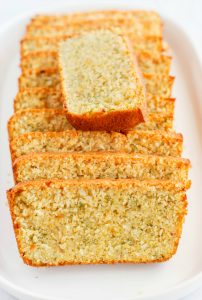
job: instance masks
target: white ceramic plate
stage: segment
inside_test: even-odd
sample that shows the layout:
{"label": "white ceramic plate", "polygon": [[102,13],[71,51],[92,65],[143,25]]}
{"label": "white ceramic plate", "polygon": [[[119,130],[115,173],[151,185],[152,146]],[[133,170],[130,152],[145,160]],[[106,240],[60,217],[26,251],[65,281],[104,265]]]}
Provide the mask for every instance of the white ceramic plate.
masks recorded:
{"label": "white ceramic plate", "polygon": [[[82,299],[129,300],[140,300],[177,299],[191,292],[202,283],[202,236],[201,232],[202,224],[202,133],[202,124],[201,105],[202,85],[201,80],[202,76],[201,67],[197,58],[195,52],[186,35],[173,21],[165,19],[165,37],[173,49],[174,60],[172,72],[176,77],[173,95],[177,97],[175,129],[184,134],[184,156],[190,158],[193,166],[190,175],[193,183],[188,195],[189,202],[188,213],[184,226],[183,233],[177,253],[170,261],[161,264],[139,265],[108,265],[86,266],[71,266],[52,268],[35,268],[24,265],[18,254],[5,193],[13,184],[12,177],[6,124],[13,111],[12,107],[17,88],[17,79],[19,75],[19,42],[24,32],[25,26],[30,16],[23,16],[13,21],[2,29],[0,33],[0,110],[1,114],[0,123],[0,230],[0,286],[19,299],[78,300]],[[74,10],[106,8],[126,8],[126,4],[122,5],[113,5],[108,3],[97,5],[71,5],[59,9],[54,8],[51,12],[66,12]]]}

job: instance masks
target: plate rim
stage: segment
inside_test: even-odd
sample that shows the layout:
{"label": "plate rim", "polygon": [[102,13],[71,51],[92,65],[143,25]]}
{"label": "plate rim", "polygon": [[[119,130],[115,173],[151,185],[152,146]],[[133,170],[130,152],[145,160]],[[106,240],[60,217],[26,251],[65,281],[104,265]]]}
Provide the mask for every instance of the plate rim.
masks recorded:
{"label": "plate rim", "polygon": [[[159,300],[163,298],[161,297],[166,297],[166,299],[171,299],[179,297],[183,297],[189,294],[198,288],[202,285],[202,270],[192,277],[170,287],[158,293],[153,293],[149,295],[140,295],[130,299],[131,300]],[[40,294],[32,292],[13,283],[7,279],[0,273],[0,286],[1,288],[15,297],[32,297],[32,299],[49,300],[63,300],[64,298],[60,298],[41,296]],[[0,29],[0,40],[5,33],[14,26],[35,14],[35,13],[39,12],[39,9],[32,9],[13,18],[9,20],[2,25]],[[145,9],[145,5],[139,5],[136,3],[125,3],[118,1],[114,2],[110,0],[106,2],[105,0],[98,4],[96,1],[89,6],[97,10],[112,7],[116,9],[120,9],[120,6],[125,6],[126,4],[126,9],[134,8],[141,8]],[[79,11],[84,11],[84,4],[82,1],[78,1],[78,3],[72,3],[72,0],[70,3],[58,4],[60,5],[54,4],[47,7],[47,5],[43,5],[40,9],[40,13],[44,11],[45,12],[49,13],[55,10],[60,10],[63,8],[68,8],[77,7]],[[174,24],[183,34],[192,49],[192,51],[198,63],[198,69],[202,70],[200,58],[189,36],[179,24],[179,23],[174,20],[163,16],[165,15],[161,13],[161,16]],[[79,4],[83,4],[80,7]],[[72,300],[69,297],[68,300]]]}

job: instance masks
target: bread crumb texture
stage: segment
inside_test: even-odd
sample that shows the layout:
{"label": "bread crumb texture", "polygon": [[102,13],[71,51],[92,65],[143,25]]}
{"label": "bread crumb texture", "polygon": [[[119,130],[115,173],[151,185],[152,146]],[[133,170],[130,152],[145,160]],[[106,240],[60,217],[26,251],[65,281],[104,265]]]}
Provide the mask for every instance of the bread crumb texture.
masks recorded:
{"label": "bread crumb texture", "polygon": [[14,165],[14,173],[16,182],[20,182],[32,180],[47,179],[77,179],[81,178],[88,179],[110,178],[114,179],[125,178],[133,178],[141,180],[153,179],[157,179],[179,181],[184,181],[188,179],[188,172],[190,165],[189,161],[185,159],[179,158],[166,157],[120,153],[121,152],[114,153],[70,153],[66,154],[56,153],[48,153],[32,154],[19,158]]}
{"label": "bread crumb texture", "polygon": [[87,33],[74,38],[71,38],[61,44],[59,51],[59,59],[64,92],[65,101],[68,111],[75,114],[81,114],[95,112],[127,110],[131,110],[139,107],[145,99],[144,89],[136,66],[135,65],[127,43],[123,36],[109,30],[99,30]]}
{"label": "bread crumb texture", "polygon": [[77,181],[50,182],[30,182],[26,184],[19,185],[8,193],[19,250],[25,262],[34,265],[57,265],[62,264],[130,262],[134,263],[160,261],[168,259],[175,253],[181,232],[182,225],[186,211],[186,198],[185,194],[186,184],[182,183],[163,182],[155,181],[140,182],[133,180],[118,180],[114,181],[106,180]]}
{"label": "bread crumb texture", "polygon": [[131,131],[126,134],[111,132],[112,133],[106,132],[72,131],[71,130],[64,132],[37,132],[25,134],[18,137],[11,141],[10,146],[13,161],[20,156],[34,152],[57,152],[64,153],[77,151],[78,152],[99,151],[97,152],[110,151],[122,151],[128,153],[153,154],[167,156],[181,156],[183,145],[183,139],[180,134],[163,132],[164,131]]}

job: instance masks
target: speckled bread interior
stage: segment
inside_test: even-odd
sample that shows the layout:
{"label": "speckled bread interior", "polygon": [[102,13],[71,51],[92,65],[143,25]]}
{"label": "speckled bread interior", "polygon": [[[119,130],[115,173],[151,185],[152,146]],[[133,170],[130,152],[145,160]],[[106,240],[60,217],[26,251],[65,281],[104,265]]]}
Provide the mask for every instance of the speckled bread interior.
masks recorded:
{"label": "speckled bread interior", "polygon": [[163,156],[172,156],[181,157],[183,146],[183,138],[181,134],[172,133],[163,131],[147,131],[137,130],[124,133],[95,131],[84,131],[68,130],[61,132],[33,132],[21,135],[10,141],[10,149],[13,162],[22,155],[26,155],[30,153],[49,152],[65,153],[74,152],[104,152],[102,151],[133,153],[138,153],[148,155],[153,154]]}
{"label": "speckled bread interior", "polygon": [[176,183],[171,181],[148,181],[124,180],[96,179],[98,180],[48,181],[35,181],[19,184],[8,192],[9,203],[19,251],[25,263],[35,266],[44,266],[72,264],[118,263],[142,263],[164,261],[170,258],[175,254],[180,237],[187,205],[185,191],[189,186],[189,182]]}

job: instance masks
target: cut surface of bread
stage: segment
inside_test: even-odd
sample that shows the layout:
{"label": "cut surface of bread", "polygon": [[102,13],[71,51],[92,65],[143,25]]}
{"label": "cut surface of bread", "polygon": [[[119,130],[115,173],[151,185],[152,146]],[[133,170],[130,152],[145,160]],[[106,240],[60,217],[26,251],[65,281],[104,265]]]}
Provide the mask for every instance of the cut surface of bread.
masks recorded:
{"label": "cut surface of bread", "polygon": [[25,133],[39,131],[43,132],[50,131],[62,131],[70,129],[73,129],[69,122],[67,121],[66,116],[63,110],[51,109],[31,109],[29,110],[25,110],[18,113],[17,113],[11,117],[8,123],[8,127],[9,135],[11,139]]}
{"label": "cut surface of bread", "polygon": [[[58,51],[58,47],[60,43],[70,37],[71,36],[65,35],[63,36],[58,38],[58,37],[53,38],[43,37],[42,38],[38,37],[24,38],[21,42],[21,54],[22,56],[33,53],[33,52],[50,51],[56,52]],[[151,53],[154,55],[158,55],[164,50],[163,45],[162,37],[151,36],[147,36],[139,37],[134,35],[130,35],[129,39],[130,39],[132,46],[134,50],[137,54],[141,53],[142,51]]]}
{"label": "cut surface of bread", "polygon": [[[22,134],[32,132],[58,132],[68,130],[75,130],[67,120],[65,111],[60,109],[27,109],[22,111],[18,112],[11,117],[8,123],[8,130],[10,139],[16,138]],[[167,131],[172,130],[173,122],[173,115],[157,113],[155,114],[152,113],[148,115],[148,122],[137,125],[134,129],[141,130],[165,130]]]}
{"label": "cut surface of bread", "polygon": [[[14,110],[15,112],[20,111],[25,109],[36,108],[46,108],[63,109],[63,97],[61,91],[53,88],[46,88],[40,87],[42,88],[26,88],[19,91],[18,92],[14,100]],[[151,105],[154,107],[155,103]]]}
{"label": "cut surface of bread", "polygon": [[[55,69],[37,70],[30,70],[30,69],[23,72],[19,78],[19,86],[20,90],[25,88],[42,87],[49,87],[56,88],[61,91],[61,82],[58,70],[58,69],[53,68]],[[143,74],[144,78],[145,85],[147,93],[154,95],[157,95],[162,97],[169,98],[171,97],[172,88],[174,81],[174,77],[172,76],[157,76],[149,74]]]}
{"label": "cut surface of bread", "polygon": [[74,131],[69,130],[64,132],[34,132],[21,135],[10,142],[10,148],[13,163],[18,157],[31,153],[48,152],[66,153],[71,152],[84,152],[95,151],[99,152],[112,151],[120,151],[128,153],[153,154],[164,156],[176,156],[178,157],[182,155],[183,138],[181,134],[171,133],[160,131],[130,131],[124,134],[115,132],[93,131]]}
{"label": "cut surface of bread", "polygon": [[190,163],[188,159],[134,154],[129,154],[117,152],[115,153],[110,153],[106,152],[100,153],[93,152],[79,153],[33,153],[23,156],[16,160],[13,166],[14,177],[16,183],[35,180],[46,179],[102,179],[106,178],[115,179],[123,179],[132,178],[140,180],[158,179],[161,180],[184,181],[188,179],[188,174]]}
{"label": "cut surface of bread", "polygon": [[[163,55],[156,56],[151,53],[147,53],[143,52],[137,55],[137,61],[140,69],[142,73],[146,74],[161,75],[169,75],[170,71],[171,59],[171,57]],[[38,69],[45,70],[51,68],[57,68],[58,66],[57,55],[57,51],[53,52],[54,51],[43,51],[41,52],[37,51],[26,55],[21,56],[21,66],[22,70],[34,69]]]}
{"label": "cut surface of bread", "polygon": [[59,50],[59,67],[61,79],[63,96],[64,96],[64,104],[69,122],[77,129],[88,130],[119,130],[132,128],[138,124],[145,121],[146,115],[146,98],[144,85],[136,62],[127,39],[122,35],[109,30],[97,30],[68,39],[61,43]]}
{"label": "cut surface of bread", "polygon": [[39,181],[33,181],[20,184],[7,192],[18,248],[24,263],[35,266],[49,266],[69,264],[122,263],[140,263],[164,261],[170,258],[175,254],[181,234],[187,203],[185,193],[191,182],[176,183],[171,181],[139,181],[132,179],[104,180],[98,179],[96,180],[77,180],[61,181],[57,180]]}
{"label": "cut surface of bread", "polygon": [[[18,92],[15,98],[14,103],[14,112],[20,111],[25,109],[38,108],[51,108],[58,109],[56,108],[63,109],[63,97],[61,91],[53,88],[25,88]],[[148,112],[157,113],[157,112],[161,113],[165,113],[174,114],[175,98],[164,98],[164,97],[147,94],[147,108]]]}

